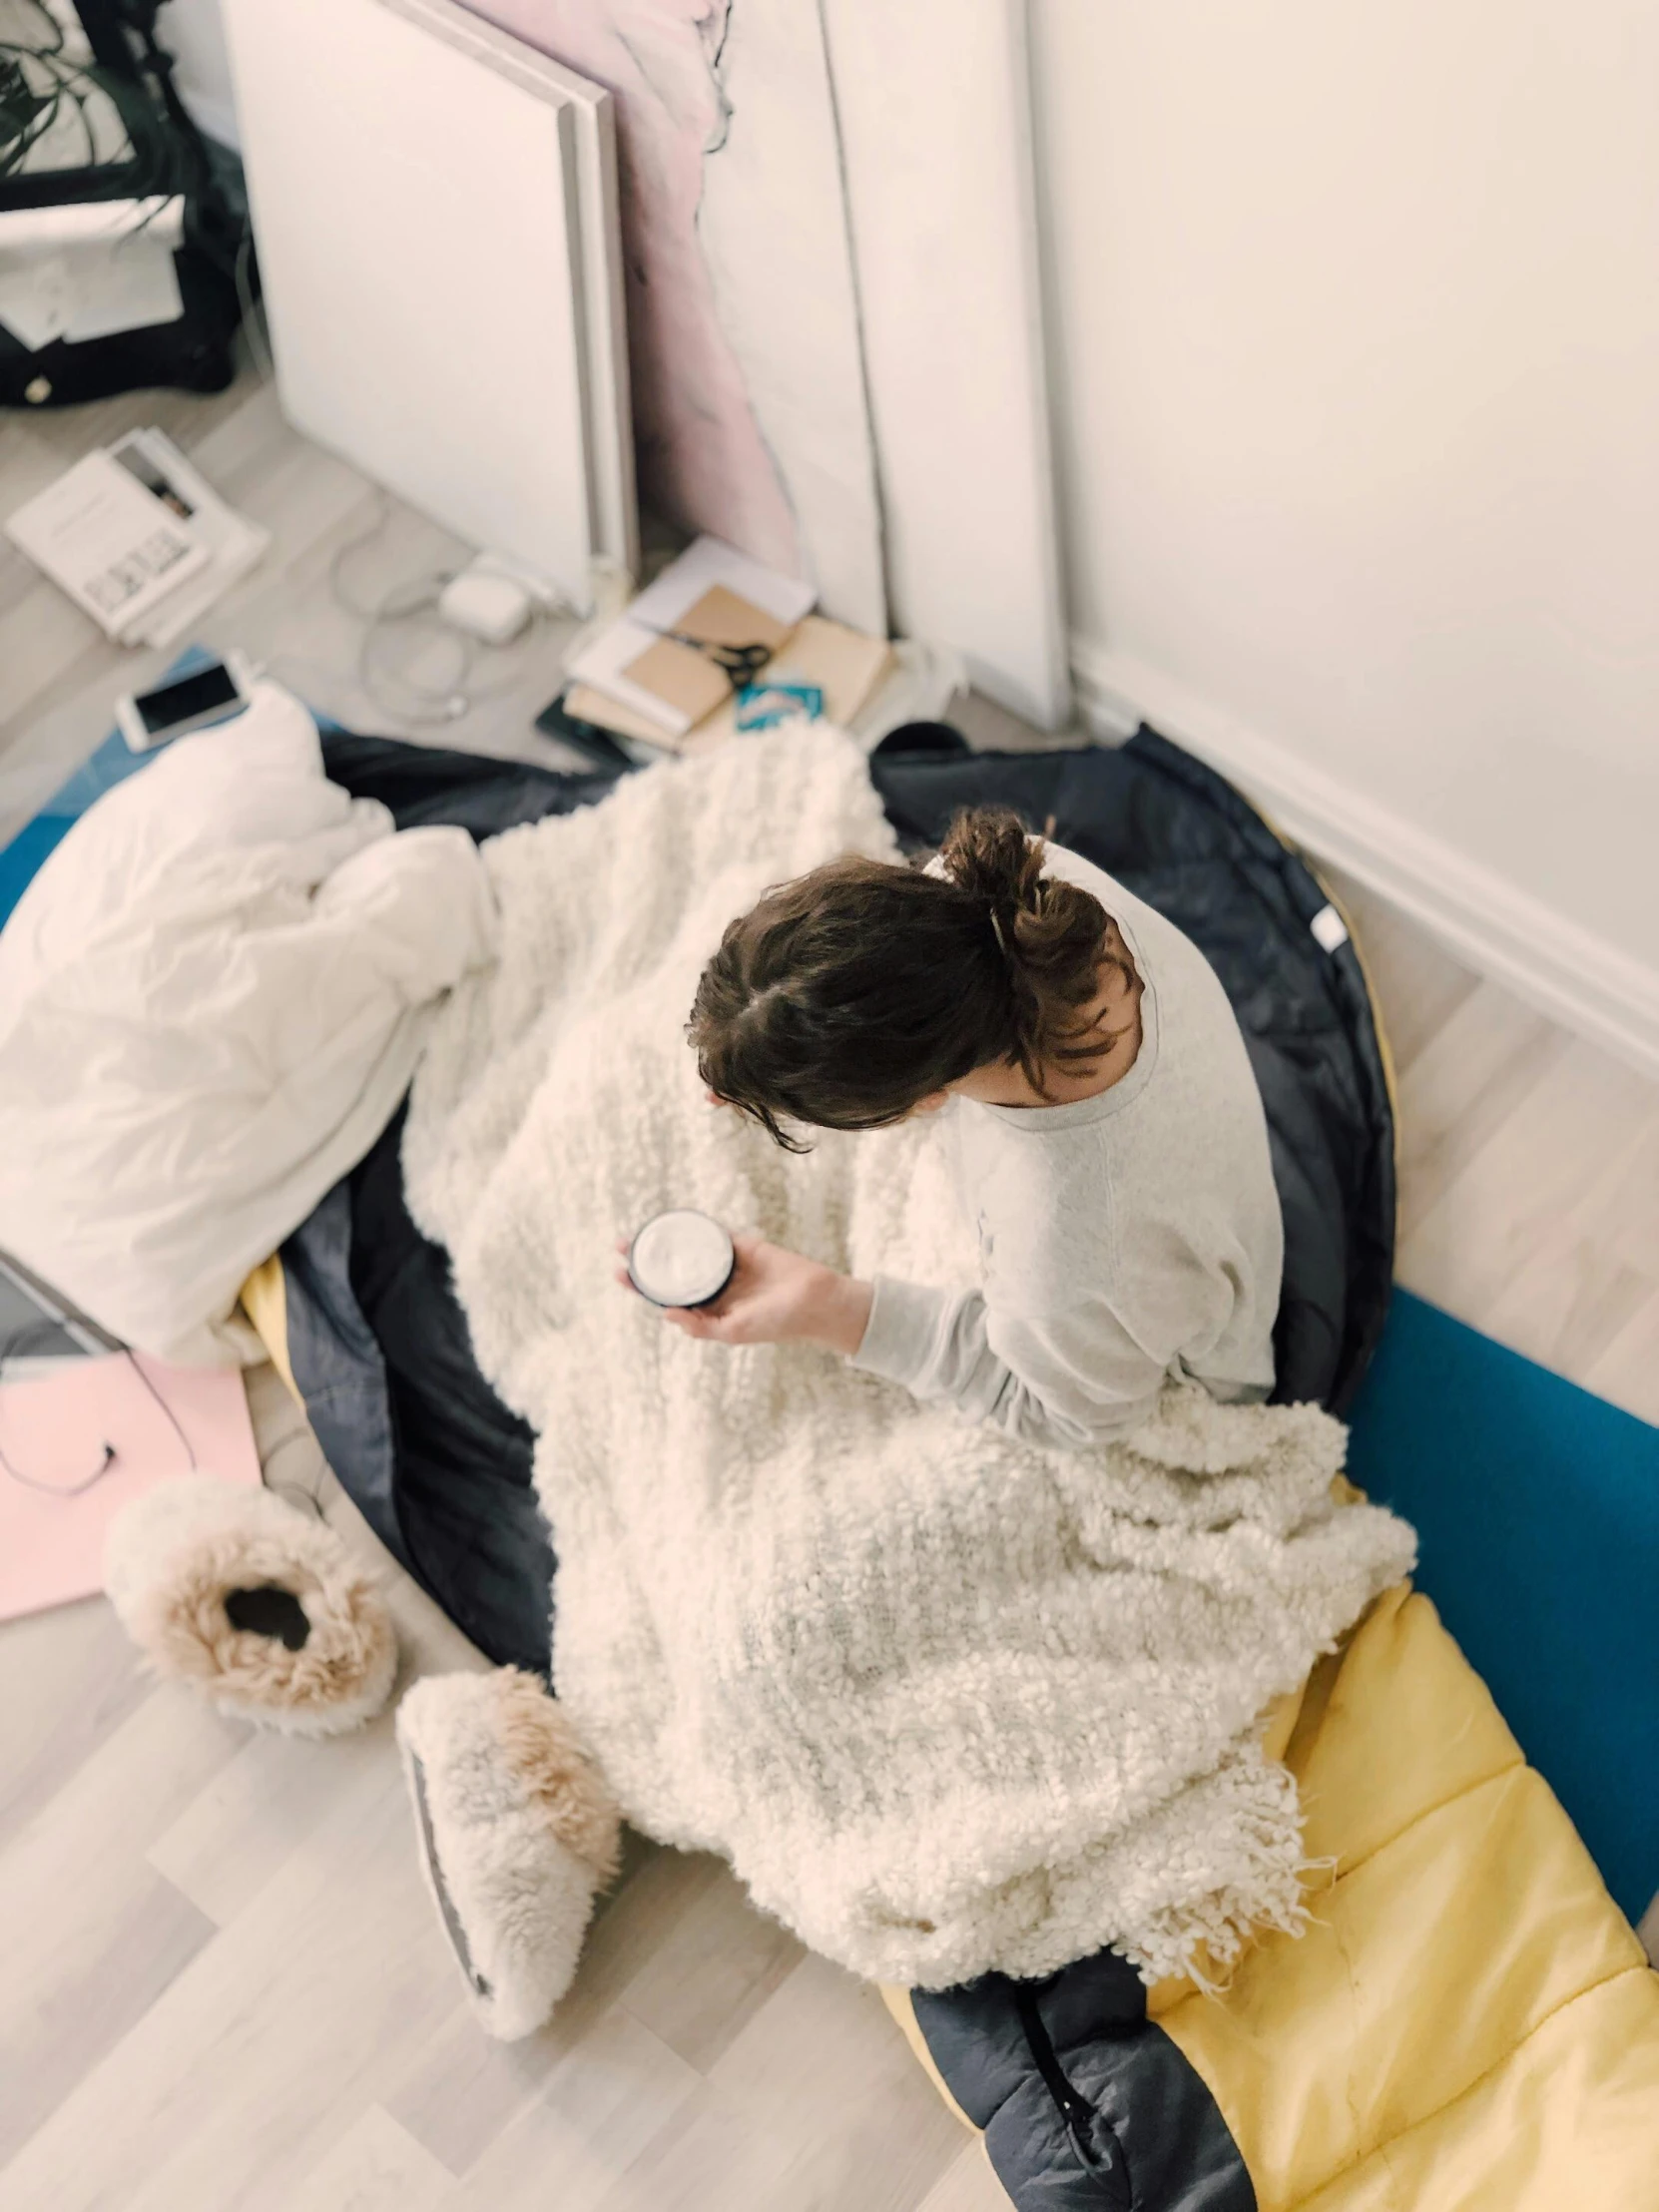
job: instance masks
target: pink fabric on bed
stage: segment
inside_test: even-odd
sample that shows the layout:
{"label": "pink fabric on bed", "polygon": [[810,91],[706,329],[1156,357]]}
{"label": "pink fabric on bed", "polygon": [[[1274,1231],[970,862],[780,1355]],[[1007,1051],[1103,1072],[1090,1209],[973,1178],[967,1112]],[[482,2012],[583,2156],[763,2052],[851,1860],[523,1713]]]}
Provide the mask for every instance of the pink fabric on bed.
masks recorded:
{"label": "pink fabric on bed", "polygon": [[[65,1361],[59,1374],[0,1385],[0,1450],[13,1473],[0,1463],[0,1620],[32,1612],[102,1590],[102,1550],[108,1525],[120,1508],[165,1479],[198,1470],[241,1484],[259,1484],[261,1473],[242,1376],[238,1370],[171,1368],[138,1355],[138,1364],[164,1403],[159,1403],[127,1356]],[[58,1492],[72,1490],[97,1470],[107,1441],[117,1450],[108,1472],[77,1496],[49,1495],[29,1484],[44,1484]]]}

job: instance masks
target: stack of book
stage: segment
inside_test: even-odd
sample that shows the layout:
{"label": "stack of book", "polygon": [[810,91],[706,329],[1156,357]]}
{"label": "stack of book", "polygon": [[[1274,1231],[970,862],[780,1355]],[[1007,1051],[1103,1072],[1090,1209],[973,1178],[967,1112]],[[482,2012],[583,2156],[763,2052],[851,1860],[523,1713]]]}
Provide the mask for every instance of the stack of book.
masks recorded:
{"label": "stack of book", "polygon": [[582,646],[565,665],[568,683],[560,705],[566,718],[607,731],[636,759],[706,750],[738,730],[768,728],[788,720],[823,718],[842,725],[855,715],[885,675],[891,658],[889,645],[812,614],[815,596],[811,584],[779,575],[712,537],[698,538],[616,620]]}
{"label": "stack of book", "polygon": [[132,432],[109,449],[96,449],[6,520],[6,534],[119,643],[159,648],[177,642],[217,599],[259,561],[271,536],[226,505],[163,432],[152,427]]}

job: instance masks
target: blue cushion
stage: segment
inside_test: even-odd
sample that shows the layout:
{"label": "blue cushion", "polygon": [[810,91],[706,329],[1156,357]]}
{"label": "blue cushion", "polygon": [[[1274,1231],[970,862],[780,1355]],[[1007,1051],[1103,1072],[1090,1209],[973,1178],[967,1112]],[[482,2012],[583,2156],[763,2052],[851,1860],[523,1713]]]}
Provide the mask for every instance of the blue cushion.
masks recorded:
{"label": "blue cushion", "polygon": [[[39,812],[0,852],[0,927],[4,924],[53,849],[97,800],[158,757],[166,745],[141,753],[132,752],[118,730],[56,791]],[[159,681],[167,682],[209,665],[218,656],[194,644],[178,656]],[[319,727],[333,727],[319,720]]]}
{"label": "blue cushion", "polygon": [[1354,1406],[1350,1469],[1355,1482],[1416,1524],[1422,1541],[1418,1581],[1485,1682],[1528,1758],[1552,1785],[1626,1915],[1638,1919],[1659,1890],[1659,1432],[1403,1292],[1395,1300],[1377,1357]]}

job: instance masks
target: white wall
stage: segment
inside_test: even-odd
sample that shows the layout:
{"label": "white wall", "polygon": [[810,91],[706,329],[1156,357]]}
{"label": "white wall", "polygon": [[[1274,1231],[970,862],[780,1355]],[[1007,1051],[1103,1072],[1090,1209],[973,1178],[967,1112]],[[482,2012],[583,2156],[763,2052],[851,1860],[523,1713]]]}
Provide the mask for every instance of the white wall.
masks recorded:
{"label": "white wall", "polygon": [[1061,485],[1078,674],[1100,712],[1141,709],[1263,795],[1285,825],[1414,906],[1478,961],[1659,1068],[1659,12],[1646,0],[1402,0],[1365,9],[1312,0],[1032,0]]}
{"label": "white wall", "polygon": [[[1472,960],[1659,1070],[1659,10],[1643,0],[1401,0],[1367,9],[1314,0],[1030,0],[1059,471],[1076,665],[1083,699],[1108,722],[1143,712],[1257,792],[1284,826],[1418,912]],[[232,128],[215,0],[172,0],[161,18],[188,96],[206,127]]]}

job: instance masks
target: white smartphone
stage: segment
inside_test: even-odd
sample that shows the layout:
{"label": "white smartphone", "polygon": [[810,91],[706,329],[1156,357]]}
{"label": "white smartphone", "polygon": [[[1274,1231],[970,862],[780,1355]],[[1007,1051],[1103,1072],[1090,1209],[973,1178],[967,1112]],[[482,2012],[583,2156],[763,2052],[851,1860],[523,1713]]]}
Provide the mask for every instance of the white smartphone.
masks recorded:
{"label": "white smartphone", "polygon": [[142,693],[127,695],[117,702],[116,722],[130,750],[142,753],[240,713],[249,704],[254,670],[242,655],[233,651],[228,657]]}

